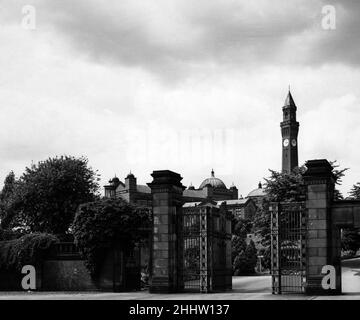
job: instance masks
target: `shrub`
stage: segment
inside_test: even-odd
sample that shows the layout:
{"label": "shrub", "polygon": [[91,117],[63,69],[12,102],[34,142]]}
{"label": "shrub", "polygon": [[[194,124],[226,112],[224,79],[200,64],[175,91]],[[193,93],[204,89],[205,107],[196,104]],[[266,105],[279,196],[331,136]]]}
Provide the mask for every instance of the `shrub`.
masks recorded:
{"label": "shrub", "polygon": [[23,266],[28,264],[35,265],[41,261],[46,255],[48,251],[52,244],[58,241],[56,237],[52,235],[43,233],[34,233],[25,235],[20,238],[14,240],[4,241],[0,242],[0,270],[21,270]]}
{"label": "shrub", "polygon": [[250,240],[250,242],[246,247],[246,249],[241,251],[235,258],[233,264],[233,271],[235,276],[241,275],[254,274],[255,272],[255,268],[257,261],[257,253],[254,242]]}
{"label": "shrub", "polygon": [[125,250],[131,250],[136,242],[142,239],[147,238],[151,219],[150,211],[147,208],[135,207],[120,199],[102,199],[97,201],[84,204],[79,206],[74,220],[73,227],[75,242],[79,249],[81,254],[85,259],[85,264],[93,277],[98,276],[102,262],[104,259],[107,250],[115,245],[121,246]]}

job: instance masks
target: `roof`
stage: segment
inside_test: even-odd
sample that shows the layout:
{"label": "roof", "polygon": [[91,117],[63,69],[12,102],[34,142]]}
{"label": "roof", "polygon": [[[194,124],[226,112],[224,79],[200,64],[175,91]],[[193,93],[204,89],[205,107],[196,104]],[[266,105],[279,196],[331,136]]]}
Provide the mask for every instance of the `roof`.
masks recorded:
{"label": "roof", "polygon": [[216,201],[211,200],[207,199],[204,199],[204,201],[198,202],[188,202],[183,204],[183,208],[191,207],[204,206],[219,207],[220,204]]}
{"label": "roof", "polygon": [[261,188],[258,188],[253,190],[246,196],[249,197],[265,197],[266,195],[265,189]]}
{"label": "roof", "polygon": [[183,207],[195,207],[199,205],[200,204],[202,203],[200,202],[186,202],[188,203],[184,203]]}
{"label": "roof", "polygon": [[[216,205],[219,206],[223,203],[225,202],[227,206],[228,205],[245,205],[251,199],[234,199],[232,200],[221,200],[215,201]],[[199,202],[188,202],[183,205],[183,207],[195,207],[200,205],[205,202],[201,202],[197,201]]]}
{"label": "roof", "polygon": [[217,201],[218,206],[219,205],[224,202],[227,204],[225,205],[242,205],[247,204],[245,203],[249,201],[249,199],[235,199],[231,200],[223,200]]}
{"label": "roof", "polygon": [[137,185],[137,192],[144,193],[151,193],[151,191],[150,187],[149,187],[146,185]]}
{"label": "roof", "polygon": [[183,192],[183,196],[187,197],[204,198],[204,196],[202,192],[200,191],[202,190],[190,189],[185,189]]}
{"label": "roof", "polygon": [[290,91],[289,91],[285,101],[284,106],[295,106],[295,103],[292,96]]}
{"label": "roof", "polygon": [[199,188],[199,189],[203,189],[206,185],[210,185],[214,188],[222,188],[226,189],[226,185],[224,183],[221,179],[215,177],[214,172],[214,170],[212,170],[211,173],[211,177],[204,180],[201,184]]}

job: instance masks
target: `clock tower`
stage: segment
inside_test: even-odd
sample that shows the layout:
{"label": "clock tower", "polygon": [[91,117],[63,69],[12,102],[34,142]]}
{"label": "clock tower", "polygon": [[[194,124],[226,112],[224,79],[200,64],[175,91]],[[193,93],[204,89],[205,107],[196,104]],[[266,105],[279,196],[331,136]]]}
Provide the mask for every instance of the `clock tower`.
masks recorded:
{"label": "clock tower", "polygon": [[285,172],[289,173],[296,167],[298,167],[298,142],[297,140],[299,128],[299,122],[296,121],[296,112],[297,108],[294,101],[292,96],[290,90],[289,91],[285,103],[282,109],[283,111],[283,120],[280,124],[282,137],[282,172],[285,173]]}

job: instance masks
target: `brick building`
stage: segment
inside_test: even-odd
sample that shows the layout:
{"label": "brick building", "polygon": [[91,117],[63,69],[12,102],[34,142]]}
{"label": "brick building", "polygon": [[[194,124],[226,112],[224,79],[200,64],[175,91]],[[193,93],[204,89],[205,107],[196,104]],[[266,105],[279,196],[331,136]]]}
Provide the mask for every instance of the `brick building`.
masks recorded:
{"label": "brick building", "polygon": [[[112,197],[121,198],[130,203],[134,203],[139,205],[150,206],[152,205],[151,189],[146,185],[137,184],[137,179],[131,172],[122,183],[119,178],[115,177],[109,181],[108,185],[104,186],[105,193],[105,197]],[[215,176],[213,169],[211,172],[211,176],[203,181],[197,189],[192,185],[183,191],[183,197],[186,202],[192,202],[201,201],[205,199],[211,199],[215,201],[222,200],[238,200],[238,189],[233,185],[229,188],[227,188],[223,181]]]}

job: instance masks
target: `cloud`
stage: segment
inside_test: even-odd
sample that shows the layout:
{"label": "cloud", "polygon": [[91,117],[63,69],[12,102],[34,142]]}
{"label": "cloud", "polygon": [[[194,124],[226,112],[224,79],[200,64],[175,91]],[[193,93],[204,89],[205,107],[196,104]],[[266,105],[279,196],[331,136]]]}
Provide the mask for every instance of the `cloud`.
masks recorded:
{"label": "cloud", "polygon": [[39,0],[33,3],[37,9],[38,23],[38,30],[53,30],[57,37],[62,36],[78,51],[99,63],[117,64],[142,68],[164,78],[168,81],[186,77],[192,72],[214,65],[250,68],[261,65],[308,64],[320,64],[339,60],[345,46],[351,49],[345,51],[345,62],[354,63],[360,46],[352,38],[356,36],[358,20],[353,9],[357,4],[353,1],[345,1],[342,5],[338,5],[338,29],[330,33],[321,29],[321,10],[324,2],[317,0],[311,2],[278,0],[272,1],[259,0],[255,2],[227,0],[196,1],[182,0],[149,2],[140,0],[107,1],[106,6],[94,0],[61,0],[47,1]]}
{"label": "cloud", "polygon": [[12,168],[20,173],[30,162],[61,154],[87,155],[92,165],[102,173],[104,184],[115,172],[120,178],[132,170],[142,183],[149,182],[151,170],[168,168],[180,172],[184,177],[184,183],[199,185],[214,165],[216,173],[228,185],[234,181],[243,195],[257,186],[258,180],[267,175],[267,168],[280,169],[281,143],[280,131],[281,109],[289,82],[297,105],[300,124],[300,161],[321,157],[337,158],[343,165],[352,167],[353,179],[360,176],[356,169],[359,158],[358,152],[350,144],[360,136],[355,119],[358,115],[356,109],[359,102],[358,41],[354,41],[359,29],[356,14],[358,7],[357,1],[344,1],[335,4],[337,11],[337,30],[327,31],[321,29],[321,9],[325,2],[319,0],[309,1],[262,0],[254,1],[217,0],[163,0],[151,1],[129,0],[100,2],[93,0],[31,1],[37,10],[37,29],[29,32],[21,28],[21,6],[29,3],[24,0],[0,1],[0,41],[5,44],[0,52],[0,95],[1,99],[0,144],[1,178]]}
{"label": "cloud", "polygon": [[[80,54],[100,64],[107,63],[144,69],[168,82],[186,78],[192,73],[204,70],[212,66],[244,68],[273,65],[308,65],[319,66],[329,63],[336,63],[358,65],[360,46],[357,40],[360,23],[357,14],[360,4],[356,1],[348,0],[334,3],[336,10],[337,30],[322,30],[321,23],[323,18],[322,7],[330,3],[323,0],[306,1],[298,0],[294,1],[278,0],[270,1],[200,0],[195,2],[188,0],[159,1],[125,0],[120,1],[110,0],[105,5],[96,0],[57,0],[51,1],[37,0],[33,2],[37,10],[39,32],[47,31],[54,33],[54,37],[63,37]],[[19,20],[19,9],[24,2],[17,0],[3,15],[3,18]]]}

